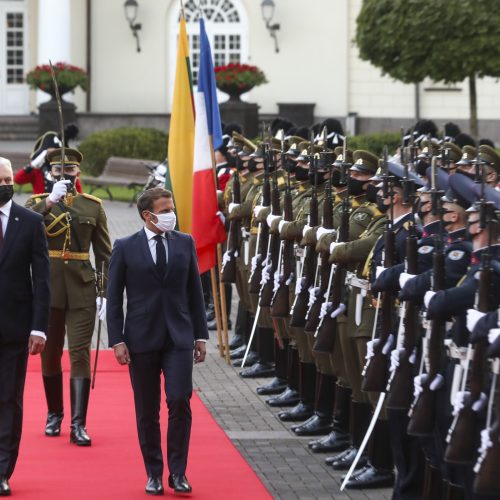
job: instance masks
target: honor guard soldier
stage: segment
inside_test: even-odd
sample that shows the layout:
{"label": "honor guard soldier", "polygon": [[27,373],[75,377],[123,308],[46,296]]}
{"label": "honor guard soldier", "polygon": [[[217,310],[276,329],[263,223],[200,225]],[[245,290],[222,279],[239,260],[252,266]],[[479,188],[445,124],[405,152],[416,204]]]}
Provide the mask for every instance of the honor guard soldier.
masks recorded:
{"label": "honor guard soldier", "polygon": [[90,351],[96,313],[96,303],[99,310],[99,318],[105,319],[105,300],[96,299],[96,276],[90,260],[91,246],[95,257],[96,269],[106,276],[111,250],[111,245],[105,213],[100,199],[87,194],[77,194],[74,187],[82,156],[78,150],[66,148],[62,159],[62,149],[55,149],[47,154],[55,182],[51,193],[31,196],[26,205],[43,216],[48,240],[51,269],[51,303],[47,342],[42,358],[42,372],[48,410],[45,432],[46,436],[59,436],[63,416],[63,386],[61,361],[66,331],[71,365],[70,383],[71,405],[71,428],[70,441],[80,446],[89,446],[92,442],[85,429],[90,387]]}

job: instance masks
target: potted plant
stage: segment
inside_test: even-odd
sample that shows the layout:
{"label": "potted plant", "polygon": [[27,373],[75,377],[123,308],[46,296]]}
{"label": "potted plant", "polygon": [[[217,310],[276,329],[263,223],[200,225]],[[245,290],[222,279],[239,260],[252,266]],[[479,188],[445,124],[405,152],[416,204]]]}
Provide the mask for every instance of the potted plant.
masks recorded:
{"label": "potted plant", "polygon": [[[59,90],[60,96],[79,87],[86,92],[88,87],[88,77],[86,72],[81,68],[62,62],[58,62],[54,65],[54,71]],[[51,73],[51,69],[49,65],[38,65],[26,75],[26,81],[29,85],[31,89],[39,89],[50,94],[54,99],[55,93]]]}
{"label": "potted plant", "polygon": [[255,66],[245,64],[233,63],[228,63],[230,64],[215,67],[215,76],[217,88],[230,96],[230,101],[240,101],[240,95],[251,90],[254,87],[268,82],[262,70]]}

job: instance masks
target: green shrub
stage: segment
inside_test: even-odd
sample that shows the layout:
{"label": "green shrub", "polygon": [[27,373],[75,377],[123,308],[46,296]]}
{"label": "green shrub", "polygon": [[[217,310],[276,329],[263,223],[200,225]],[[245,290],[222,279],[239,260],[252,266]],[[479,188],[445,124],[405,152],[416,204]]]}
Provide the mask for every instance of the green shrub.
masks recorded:
{"label": "green shrub", "polygon": [[80,143],[79,148],[83,155],[82,168],[83,172],[89,175],[96,176],[100,175],[108,158],[112,156],[162,161],[166,158],[168,137],[165,133],[159,130],[151,128],[144,128],[122,127],[123,128],[111,129],[94,133],[90,135]]}
{"label": "green shrub", "polygon": [[363,134],[347,138],[347,146],[351,151],[360,150],[366,150],[380,157],[382,157],[384,145],[387,145],[389,154],[393,154],[400,143],[401,138],[399,132],[382,132],[378,133]]}

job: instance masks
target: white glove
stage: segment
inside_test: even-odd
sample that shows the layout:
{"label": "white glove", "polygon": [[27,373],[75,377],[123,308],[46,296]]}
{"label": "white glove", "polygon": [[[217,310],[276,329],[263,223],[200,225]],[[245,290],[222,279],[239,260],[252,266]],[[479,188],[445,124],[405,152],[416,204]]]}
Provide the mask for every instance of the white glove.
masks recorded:
{"label": "white glove", "polygon": [[281,220],[282,218],[281,216],[277,215],[269,214],[266,219],[266,221],[268,226],[271,227],[272,223],[276,220]]}
{"label": "white glove", "polygon": [[490,329],[488,335],[488,340],[490,344],[493,344],[500,334],[500,328],[493,328],[495,329]]}
{"label": "white glove", "polygon": [[106,307],[107,299],[105,298],[98,297],[96,299],[96,306],[98,315],[100,320],[104,320],[106,316]]}
{"label": "white glove", "polygon": [[310,308],[316,302],[320,289],[320,287],[311,287],[309,290],[309,296],[308,307]]}
{"label": "white glove", "polygon": [[297,280],[295,288],[295,295],[297,295],[301,293],[305,284],[306,280],[306,278],[304,277],[302,277],[298,280]]}
{"label": "white glove", "polygon": [[[479,452],[481,455],[487,451],[492,445],[493,447],[493,443],[491,440],[490,432],[489,428],[488,428],[481,430],[481,446],[479,450]],[[479,472],[474,469],[475,473]]]}
{"label": "white glove", "polygon": [[466,403],[470,400],[470,396],[471,396],[469,391],[458,391],[455,396],[455,398],[453,404],[453,416],[457,416],[460,412],[465,406]]}
{"label": "white glove", "polygon": [[278,289],[279,289],[282,279],[284,279],[284,274],[280,274],[278,270],[276,270],[274,274],[274,282],[273,291],[275,294]]}
{"label": "white glove", "polygon": [[330,245],[329,251],[331,255],[332,254],[334,250],[337,246],[341,245],[343,243],[336,242],[332,242]]}
{"label": "white glove", "polygon": [[390,371],[393,372],[399,367],[401,358],[405,350],[404,348],[397,348],[393,350],[392,349],[390,358],[391,362],[390,367]]}
{"label": "white glove", "polygon": [[227,252],[224,252],[222,262],[222,266],[223,266],[229,262],[231,261],[231,257],[229,251],[225,251]]}
{"label": "white glove", "polygon": [[436,292],[431,291],[427,291],[424,296],[424,303],[426,308],[428,308],[431,301],[431,300],[436,293]]}
{"label": "white glove", "polygon": [[241,205],[236,203],[230,202],[228,208],[228,212],[230,215],[233,211],[235,209]]}
{"label": "white glove", "polygon": [[400,274],[399,281],[400,288],[403,288],[405,286],[406,282],[415,277],[417,276],[415,275],[404,272],[403,272]]}
{"label": "white glove", "polygon": [[45,162],[46,157],[47,153],[47,150],[44,150],[35,158],[31,161],[30,165],[34,168],[38,169],[42,167]]}
{"label": "white glove", "polygon": [[422,374],[415,377],[414,378],[414,399],[418,398],[423,391],[423,383],[427,380],[428,376],[427,374]]}
{"label": "white glove", "polygon": [[444,384],[444,378],[441,374],[437,374],[431,382],[429,386],[429,387],[431,391],[435,391],[441,388]]}
{"label": "white glove", "polygon": [[330,317],[333,319],[334,319],[341,314],[343,314],[344,313],[346,309],[346,305],[342,303],[340,303],[338,307],[331,313]]}
{"label": "white glove", "polygon": [[377,345],[380,341],[380,339],[374,339],[367,342],[367,353],[365,357],[367,360],[374,356],[374,350]]}
{"label": "white glove", "polygon": [[327,314],[328,310],[328,309],[332,304],[332,302],[325,302],[321,305],[320,314],[320,319],[321,319]]}
{"label": "white glove", "polygon": [[472,333],[477,323],[477,322],[486,314],[481,312],[474,309],[468,309],[467,312],[467,329]]}
{"label": "white glove", "polygon": [[386,355],[391,351],[393,343],[394,343],[394,335],[392,334],[390,334],[387,339],[382,349],[382,353],[385,355]]}
{"label": "white glove", "polygon": [[53,185],[52,191],[49,195],[48,198],[51,202],[56,203],[62,199],[66,195],[68,190],[68,185],[72,181],[65,179],[57,182]]}
{"label": "white glove", "polygon": [[259,259],[261,258],[261,254],[259,253],[258,253],[252,257],[251,262],[251,273],[255,272],[256,268],[257,270],[257,266],[259,263]]}
{"label": "white glove", "polygon": [[472,410],[477,413],[481,411],[486,405],[488,400],[486,394],[481,392],[479,399],[476,400],[472,405]]}
{"label": "white glove", "polygon": [[260,212],[264,207],[261,205],[256,205],[253,210],[255,218],[256,216],[257,218]]}
{"label": "white glove", "polygon": [[264,267],[262,272],[261,283],[260,281],[261,286],[262,286],[266,285],[268,281],[269,281],[271,276],[270,274],[272,267],[272,265],[270,264]]}
{"label": "white glove", "polygon": [[281,232],[283,228],[288,222],[284,220],[281,220],[278,225],[278,229],[280,233],[281,233]]}
{"label": "white glove", "polygon": [[309,229],[311,229],[311,226],[310,226],[306,224],[307,225],[304,225],[302,234],[303,236],[304,238],[306,234]]}
{"label": "white glove", "polygon": [[217,211],[216,214],[219,218],[220,219],[222,224],[224,225],[225,223],[226,218],[225,217],[221,211]]}
{"label": "white glove", "polygon": [[285,283],[288,286],[290,286],[293,281],[295,277],[295,274],[292,272],[289,276]]}
{"label": "white glove", "polygon": [[319,240],[323,235],[333,233],[335,232],[335,229],[327,229],[323,227],[319,227],[317,230],[316,235],[317,240]]}
{"label": "white glove", "polygon": [[378,278],[381,274],[386,268],[383,266],[377,266],[376,271],[376,276],[377,280]]}

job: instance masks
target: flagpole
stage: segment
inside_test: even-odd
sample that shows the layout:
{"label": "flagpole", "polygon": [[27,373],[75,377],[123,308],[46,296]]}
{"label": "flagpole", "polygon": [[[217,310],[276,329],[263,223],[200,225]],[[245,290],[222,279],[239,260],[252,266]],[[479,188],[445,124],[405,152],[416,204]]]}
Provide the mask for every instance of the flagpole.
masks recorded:
{"label": "flagpole", "polygon": [[218,343],[220,357],[224,357],[225,346],[223,345],[220,311],[220,307],[217,289],[217,283],[216,281],[215,266],[210,269],[212,292],[214,307],[215,317],[217,329]]}

